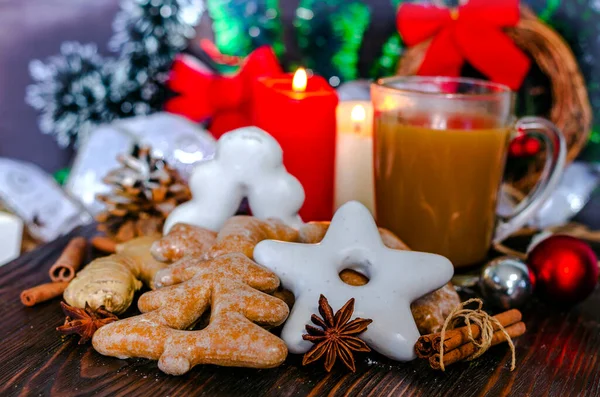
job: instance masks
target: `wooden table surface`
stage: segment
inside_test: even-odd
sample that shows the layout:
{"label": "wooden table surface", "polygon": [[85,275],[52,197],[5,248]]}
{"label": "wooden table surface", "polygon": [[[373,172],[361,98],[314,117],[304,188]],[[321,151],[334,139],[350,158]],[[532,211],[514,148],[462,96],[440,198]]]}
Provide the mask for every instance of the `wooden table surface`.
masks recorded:
{"label": "wooden table surface", "polygon": [[[25,395],[84,395],[171,396],[186,395],[209,396],[310,396],[332,395],[371,396],[404,395],[418,396],[533,395],[569,396],[600,395],[600,290],[578,306],[564,309],[533,300],[522,310],[529,331],[516,341],[517,367],[513,373],[509,371],[510,355],[506,345],[496,346],[474,362],[454,364],[444,373],[432,371],[423,361],[404,363],[394,362],[374,353],[357,357],[357,373],[350,373],[337,365],[329,375],[319,366],[302,367],[300,356],[291,355],[283,365],[274,369],[260,370],[211,366],[197,366],[186,375],[179,377],[164,375],[154,362],[142,359],[122,360],[101,356],[89,345],[78,345],[75,337],[63,338],[54,330],[64,319],[57,299],[28,309],[20,303],[19,295],[22,290],[47,280],[47,271],[71,236],[67,236],[20,258],[0,269],[0,396]],[[73,233],[88,236],[94,231],[89,227]]]}

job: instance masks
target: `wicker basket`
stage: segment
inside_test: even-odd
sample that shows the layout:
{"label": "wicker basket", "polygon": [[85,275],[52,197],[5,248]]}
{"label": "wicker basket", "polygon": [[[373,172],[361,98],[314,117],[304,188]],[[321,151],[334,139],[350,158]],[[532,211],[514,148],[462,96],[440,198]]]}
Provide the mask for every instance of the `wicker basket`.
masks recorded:
{"label": "wicker basket", "polygon": [[[507,34],[514,40],[516,44],[536,62],[543,73],[550,78],[553,102],[549,117],[551,121],[563,131],[568,147],[567,161],[572,162],[586,144],[591,127],[592,117],[592,112],[585,83],[574,55],[568,45],[559,34],[538,19],[534,13],[526,7],[521,6],[521,20],[516,27],[506,29]],[[415,75],[422,62],[430,40],[407,49],[400,60],[397,74],[403,76]],[[514,186],[521,190],[528,190],[535,184],[544,163],[542,158],[533,169],[531,173],[521,180],[515,181]]]}

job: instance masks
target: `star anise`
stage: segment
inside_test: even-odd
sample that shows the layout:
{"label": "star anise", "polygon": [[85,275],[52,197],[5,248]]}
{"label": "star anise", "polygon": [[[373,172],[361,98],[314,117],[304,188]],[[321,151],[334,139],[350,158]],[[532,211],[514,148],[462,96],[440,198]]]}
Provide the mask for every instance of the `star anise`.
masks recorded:
{"label": "star anise", "polygon": [[64,325],[57,327],[57,331],[65,335],[74,334],[80,335],[79,344],[83,344],[90,340],[97,329],[119,319],[114,314],[105,310],[103,306],[94,311],[87,303],[85,309],[75,308],[63,302],[61,302],[62,309],[66,316]]}
{"label": "star anise", "polygon": [[325,357],[325,369],[330,372],[338,357],[351,371],[356,372],[353,351],[360,352],[369,352],[370,348],[360,339],[356,336],[365,331],[372,320],[360,318],[349,321],[354,311],[354,298],[350,299],[335,315],[326,298],[321,294],[319,301],[319,311],[322,317],[313,314],[310,321],[322,328],[306,325],[307,334],[303,334],[303,339],[316,344],[303,356],[303,366]]}

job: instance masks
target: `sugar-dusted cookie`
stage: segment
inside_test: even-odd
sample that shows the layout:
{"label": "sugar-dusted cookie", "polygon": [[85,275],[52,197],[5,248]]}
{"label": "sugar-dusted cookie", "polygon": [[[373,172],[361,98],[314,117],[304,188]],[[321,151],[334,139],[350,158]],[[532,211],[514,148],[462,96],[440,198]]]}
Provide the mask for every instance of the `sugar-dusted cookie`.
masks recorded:
{"label": "sugar-dusted cookie", "polygon": [[[279,280],[275,274],[254,262],[239,252],[204,261],[200,260],[185,268],[182,278],[184,282],[146,293],[139,299],[139,307],[143,314],[115,322],[100,328],[93,337],[93,347],[102,354],[119,358],[140,357],[157,360],[160,370],[173,375],[182,375],[198,364],[209,364],[263,368],[279,366],[287,357],[287,349],[283,341],[257,324],[272,326],[280,325],[288,316],[288,307],[284,302],[265,293],[274,291],[279,286]],[[209,324],[201,330],[189,330],[209,307],[211,311]]]}

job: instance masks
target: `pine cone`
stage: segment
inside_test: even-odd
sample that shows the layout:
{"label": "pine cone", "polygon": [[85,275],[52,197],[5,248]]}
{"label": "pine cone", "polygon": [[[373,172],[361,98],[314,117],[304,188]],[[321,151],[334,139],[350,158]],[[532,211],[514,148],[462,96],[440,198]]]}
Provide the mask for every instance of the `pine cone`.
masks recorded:
{"label": "pine cone", "polygon": [[112,192],[108,194],[103,194],[96,196],[99,200],[105,203],[107,207],[105,211],[96,216],[98,223],[98,230],[103,232],[118,242],[124,242],[139,236],[146,236],[160,233],[165,220],[168,215],[175,207],[191,198],[190,190],[176,169],[170,167],[164,160],[153,156],[150,148],[146,146],[140,147],[136,145],[131,154],[118,156],[118,161],[123,166],[112,171],[104,178],[104,182],[112,186]]}

